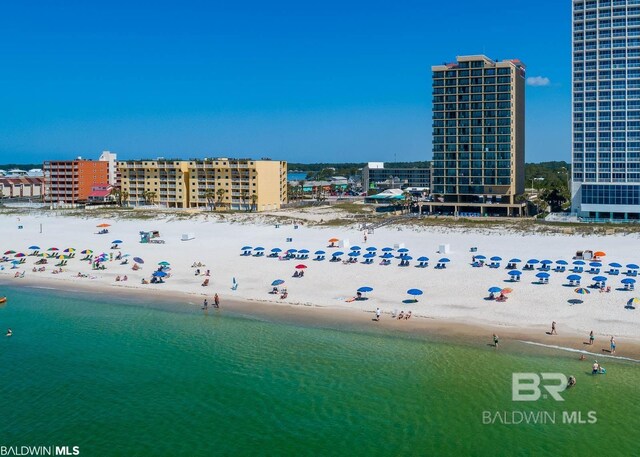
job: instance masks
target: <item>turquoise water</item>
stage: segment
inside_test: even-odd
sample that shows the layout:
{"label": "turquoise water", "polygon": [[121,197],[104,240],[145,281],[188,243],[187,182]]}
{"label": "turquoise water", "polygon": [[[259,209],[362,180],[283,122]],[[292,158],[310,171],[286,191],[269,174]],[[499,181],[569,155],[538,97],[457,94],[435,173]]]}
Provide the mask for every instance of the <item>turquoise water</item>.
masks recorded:
{"label": "turquoise water", "polygon": [[307,174],[307,172],[288,172],[287,176],[287,180],[289,181],[293,181],[306,180]]}
{"label": "turquoise water", "polygon": [[[639,365],[606,360],[607,375],[590,377],[588,364],[562,352],[535,353],[529,348],[496,351],[482,343],[476,347],[389,335],[275,323],[233,315],[226,309],[204,313],[196,307],[127,302],[122,299],[88,301],[84,295],[32,289],[3,289],[11,301],[0,309],[0,326],[13,328],[14,337],[0,339],[1,374],[0,404],[4,418],[0,426],[0,446],[45,445],[80,446],[81,456],[248,455],[543,455],[633,455],[638,452],[637,432],[640,409]],[[577,376],[577,387],[564,393],[565,401],[542,400],[526,404],[511,402],[511,372],[561,372]],[[573,411],[596,411],[598,423],[525,425],[482,424],[484,411]]]}

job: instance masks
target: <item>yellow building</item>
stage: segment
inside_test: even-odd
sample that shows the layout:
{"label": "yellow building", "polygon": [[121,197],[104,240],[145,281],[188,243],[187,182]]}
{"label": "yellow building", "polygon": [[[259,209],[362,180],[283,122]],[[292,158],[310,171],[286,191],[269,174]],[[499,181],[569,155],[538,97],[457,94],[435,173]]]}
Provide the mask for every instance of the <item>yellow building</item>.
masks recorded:
{"label": "yellow building", "polygon": [[128,194],[127,203],[134,205],[149,204],[153,203],[172,208],[198,208],[213,207],[220,209],[264,211],[278,209],[287,201],[287,163],[279,161],[217,158],[213,159],[182,161],[127,161],[118,163],[121,189]]}

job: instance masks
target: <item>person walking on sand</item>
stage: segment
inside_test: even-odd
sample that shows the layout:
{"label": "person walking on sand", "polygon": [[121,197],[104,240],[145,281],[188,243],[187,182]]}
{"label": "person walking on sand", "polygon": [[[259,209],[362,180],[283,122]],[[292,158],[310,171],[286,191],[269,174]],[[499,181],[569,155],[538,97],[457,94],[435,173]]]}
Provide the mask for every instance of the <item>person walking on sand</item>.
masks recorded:
{"label": "person walking on sand", "polygon": [[497,349],[499,344],[499,337],[495,334],[493,334],[493,340],[495,349]]}
{"label": "person walking on sand", "polygon": [[557,335],[556,324],[556,322],[554,321],[552,322],[551,333],[549,334],[553,335]]}
{"label": "person walking on sand", "polygon": [[380,308],[378,307],[376,310],[376,321],[379,321],[380,320],[381,312]]}
{"label": "person walking on sand", "polygon": [[615,340],[613,336],[611,336],[610,343],[610,352],[611,354],[615,354],[616,350],[616,344]]}
{"label": "person walking on sand", "polygon": [[219,308],[220,306],[220,302],[218,294],[216,293],[214,296],[214,304],[215,308]]}
{"label": "person walking on sand", "polygon": [[595,338],[593,330],[590,332],[589,341],[589,345],[593,345],[594,343]]}

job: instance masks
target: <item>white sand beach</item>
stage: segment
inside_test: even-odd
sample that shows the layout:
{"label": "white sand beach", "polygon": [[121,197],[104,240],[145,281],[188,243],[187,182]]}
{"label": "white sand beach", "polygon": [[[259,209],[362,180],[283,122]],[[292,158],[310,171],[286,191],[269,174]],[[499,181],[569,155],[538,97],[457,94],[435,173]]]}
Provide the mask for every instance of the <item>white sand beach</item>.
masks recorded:
{"label": "white sand beach", "polygon": [[[23,281],[56,282],[59,288],[84,283],[91,284],[97,292],[118,292],[132,289],[187,293],[211,299],[218,292],[222,301],[233,299],[268,304],[302,305],[356,310],[370,312],[380,306],[385,319],[394,311],[412,311],[412,316],[465,324],[548,329],[555,320],[559,330],[588,335],[592,329],[601,342],[610,335],[640,341],[640,310],[624,309],[628,300],[640,293],[620,290],[626,263],[640,263],[638,235],[584,236],[531,234],[491,230],[379,228],[364,242],[363,233],[354,228],[323,228],[287,225],[266,225],[258,218],[252,223],[222,222],[218,217],[195,216],[190,219],[167,218],[161,215],[156,219],[144,220],[63,217],[42,213],[42,215],[0,217],[0,254],[10,250],[30,254],[29,246],[38,245],[42,253],[53,247],[60,249],[75,248],[76,254],[59,274],[53,274],[55,259],[49,259],[44,272],[33,272],[34,263],[41,258],[26,255],[26,262],[13,269],[10,262],[4,262],[0,277],[16,285]],[[511,282],[505,268],[508,260],[516,257],[526,262],[530,258],[568,261],[570,270],[575,251],[585,249],[605,251],[601,275],[608,277],[609,293],[592,289],[589,295],[577,295],[566,279],[571,272],[557,273],[551,270],[548,284],[538,284],[537,270],[524,271],[520,282]],[[348,239],[351,245],[379,248],[372,264],[363,264],[362,255],[354,265],[328,261],[338,249],[348,254],[349,249],[327,247],[329,238]],[[115,239],[122,240],[119,251],[130,256],[128,265],[106,260],[106,270],[93,270],[80,251],[90,248],[95,254],[119,252],[110,248]],[[388,266],[380,265],[381,248],[404,244],[413,258],[408,267],[400,267],[395,257]],[[477,254],[503,257],[500,268],[472,268],[470,247],[478,247]],[[285,251],[290,248],[310,250],[308,260],[282,260],[266,257],[276,247]],[[140,284],[143,278],[149,279],[161,260],[170,263],[170,275],[163,284]],[[487,300],[491,286],[513,288],[505,303]],[[158,230],[165,244],[140,244],[140,230]],[[269,293],[275,279],[282,279],[288,291],[287,299]],[[260,257],[240,255],[242,246],[265,247],[265,255]],[[374,288],[363,301],[348,301],[362,285]],[[414,288],[424,291],[416,303],[404,303],[410,297],[405,291]],[[607,275],[611,261],[623,264],[620,276]],[[422,256],[430,257],[428,268],[417,268],[416,259]],[[295,265],[307,265],[304,277],[294,278]],[[145,262],[138,271],[132,271],[133,257],[141,257]],[[312,261],[316,250],[327,251],[326,261]],[[109,234],[98,235],[97,224],[110,223]],[[442,256],[450,259],[446,269],[433,269]],[[593,274],[581,273],[583,287],[591,286]],[[440,244],[449,244],[451,251],[447,254],[437,253]],[[181,242],[182,233],[194,233],[195,239]],[[194,261],[203,263],[200,276],[195,275]],[[210,270],[209,285],[203,288],[205,270]],[[129,277],[126,282],[115,282],[117,275]],[[234,277],[238,285],[237,290],[231,290]],[[24,279],[14,277],[17,272],[24,273]],[[571,304],[572,299],[581,299],[583,303]],[[90,275],[81,279],[77,273]]]}

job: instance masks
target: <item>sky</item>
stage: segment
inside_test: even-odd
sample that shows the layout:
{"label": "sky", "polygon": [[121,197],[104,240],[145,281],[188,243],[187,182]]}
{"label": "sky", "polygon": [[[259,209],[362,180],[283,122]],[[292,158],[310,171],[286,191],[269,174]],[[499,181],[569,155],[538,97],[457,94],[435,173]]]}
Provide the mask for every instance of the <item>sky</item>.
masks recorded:
{"label": "sky", "polygon": [[76,1],[5,2],[0,17],[0,163],[26,163],[82,157],[97,158],[102,150],[111,150],[124,159],[167,157],[264,157],[301,163],[431,160],[431,66],[451,62],[459,55],[482,54],[497,60],[518,58],[527,65],[526,114],[526,161],[570,160],[571,126],[571,2],[554,0],[520,1],[507,0],[407,1],[246,1],[222,2],[212,1],[98,2]]}

